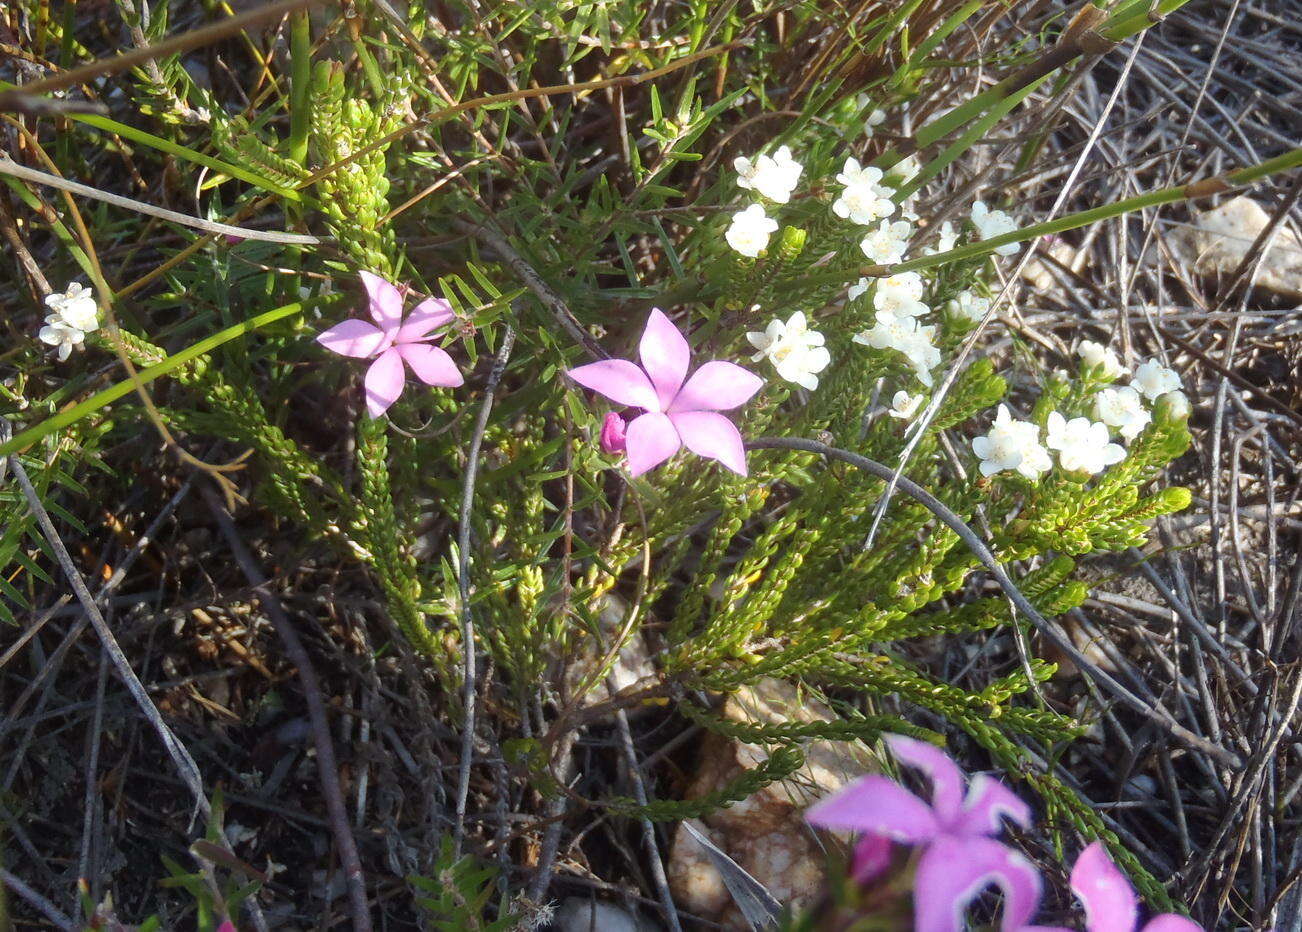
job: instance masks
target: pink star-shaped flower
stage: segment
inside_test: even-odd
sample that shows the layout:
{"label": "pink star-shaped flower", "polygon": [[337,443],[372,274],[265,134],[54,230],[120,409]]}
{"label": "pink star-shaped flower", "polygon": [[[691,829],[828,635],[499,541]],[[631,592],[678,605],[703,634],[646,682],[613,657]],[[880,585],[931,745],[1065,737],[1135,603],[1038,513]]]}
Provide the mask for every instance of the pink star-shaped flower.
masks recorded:
{"label": "pink star-shaped flower", "polygon": [[713,459],[742,476],[747,474],[743,440],[734,424],[718,412],[737,408],[750,399],[764,383],[761,378],[726,360],[705,362],[687,379],[691,352],[685,337],[661,311],[653,308],[639,345],[640,366],[628,360],[609,359],[568,370],[569,378],[619,404],[644,409],[644,413],[629,422],[624,439],[631,475],[638,476],[665,461],[683,446],[702,457]]}
{"label": "pink star-shaped flower", "polygon": [[368,297],[368,310],[375,324],[355,318],[344,321],[318,335],[316,340],[330,351],[349,357],[373,359],[364,379],[368,412],[372,418],[381,416],[402,393],[405,383],[404,362],[425,384],[443,387],[458,387],[465,381],[447,351],[431,343],[435,331],[455,318],[454,312],[446,300],[430,297],[420,303],[403,319],[403,290],[372,272],[362,271],[360,275]]}
{"label": "pink star-shaped flower", "polygon": [[[1086,915],[1086,932],[1201,932],[1201,926],[1186,917],[1170,913],[1157,915],[1140,928],[1138,917],[1138,901],[1128,880],[1110,859],[1103,844],[1096,841],[1085,848],[1073,867],[1070,878],[1071,889],[1084,906]],[[1027,932],[1041,932],[1028,926]],[[1044,932],[1060,932],[1051,929]]]}
{"label": "pink star-shaped flower", "polygon": [[929,803],[887,777],[875,774],[861,777],[807,810],[806,818],[811,824],[828,829],[860,832],[852,870],[855,880],[867,883],[889,866],[888,841],[925,847],[918,862],[914,885],[915,931],[920,932],[959,932],[963,927],[963,917],[972,899],[992,882],[1006,895],[1002,928],[1006,932],[1024,927],[1038,905],[1041,888],[1040,874],[1023,856],[994,840],[1004,816],[1023,827],[1030,823],[1030,807],[1000,782],[982,773],[974,777],[964,794],[963,774],[949,757],[931,744],[894,734],[884,739],[898,760],[925,773],[933,785]]}

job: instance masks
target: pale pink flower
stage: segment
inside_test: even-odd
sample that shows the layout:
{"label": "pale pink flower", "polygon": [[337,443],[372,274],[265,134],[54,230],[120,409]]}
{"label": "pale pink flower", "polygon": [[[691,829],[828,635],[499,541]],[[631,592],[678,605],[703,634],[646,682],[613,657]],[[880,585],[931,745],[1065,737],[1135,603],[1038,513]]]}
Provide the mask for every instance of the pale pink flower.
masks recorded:
{"label": "pale pink flower", "polygon": [[852,872],[861,881],[885,868],[881,840],[925,847],[915,877],[915,929],[919,932],[958,932],[970,901],[988,884],[997,884],[1005,894],[1003,929],[1021,928],[1031,917],[1040,897],[1041,883],[1037,870],[1022,856],[994,840],[1004,816],[1025,828],[1031,819],[1029,807],[1001,783],[985,774],[974,777],[964,794],[963,774],[950,758],[931,744],[893,734],[884,739],[900,762],[920,770],[930,778],[932,791],[929,803],[885,776],[867,774],[807,810],[807,821],[822,828],[860,832]]}
{"label": "pale pink flower", "polygon": [[718,412],[737,408],[749,400],[763,384],[763,379],[728,361],[706,361],[687,379],[691,350],[683,335],[662,311],[653,308],[639,345],[640,366],[628,360],[608,359],[578,367],[566,373],[572,380],[622,405],[645,409],[627,425],[625,442],[631,476],[639,476],[665,461],[683,446],[703,457],[716,460],[741,476],[747,473],[743,440],[734,424]]}
{"label": "pale pink flower", "polygon": [[420,303],[403,319],[403,290],[372,272],[362,271],[360,275],[368,297],[368,310],[375,324],[355,318],[344,321],[318,335],[317,341],[327,349],[344,356],[373,359],[364,379],[368,411],[371,417],[380,417],[400,396],[405,384],[404,362],[426,385],[454,388],[463,384],[463,376],[447,352],[431,343],[435,331],[454,319],[454,312],[446,300],[430,297]]}
{"label": "pale pink flower", "polygon": [[1102,843],[1096,841],[1087,847],[1076,861],[1070,877],[1071,888],[1086,909],[1086,932],[1201,932],[1201,927],[1188,918],[1170,913],[1158,915],[1141,927],[1138,920],[1138,901],[1129,882],[1108,856]]}

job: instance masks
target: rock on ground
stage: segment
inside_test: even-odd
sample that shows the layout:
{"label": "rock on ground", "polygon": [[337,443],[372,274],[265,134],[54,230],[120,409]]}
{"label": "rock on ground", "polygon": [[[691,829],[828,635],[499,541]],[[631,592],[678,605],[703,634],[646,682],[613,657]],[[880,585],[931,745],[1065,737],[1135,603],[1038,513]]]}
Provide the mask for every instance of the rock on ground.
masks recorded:
{"label": "rock on ground", "polygon": [[614,904],[581,897],[568,897],[556,911],[552,926],[553,932],[652,932],[656,927],[643,921],[640,917]]}
{"label": "rock on ground", "polygon": [[[770,785],[753,796],[692,824],[785,905],[809,906],[818,898],[824,886],[827,836],[817,836],[803,820],[805,807],[873,767],[866,753],[856,757],[853,746],[828,742],[811,742],[804,746],[806,765],[787,779]],[[719,923],[724,929],[741,931],[750,929],[701,846],[680,826],[670,851],[669,878],[675,902],[681,909]],[[794,687],[774,679],[735,692],[726,702],[722,713],[727,720],[754,723],[833,721],[837,718],[826,706],[798,693]],[[700,769],[686,795],[689,799],[705,795],[768,759],[765,749],[711,733],[702,745]]]}
{"label": "rock on ground", "polygon": [[[1260,204],[1244,195],[1227,201],[1214,209],[1196,214],[1191,226],[1178,231],[1170,240],[1179,258],[1200,274],[1210,276],[1228,276],[1237,269],[1258,235],[1270,223],[1271,215]],[[1272,245],[1262,261],[1256,279],[1256,286],[1290,298],[1302,298],[1302,241],[1286,222],[1276,230]]]}

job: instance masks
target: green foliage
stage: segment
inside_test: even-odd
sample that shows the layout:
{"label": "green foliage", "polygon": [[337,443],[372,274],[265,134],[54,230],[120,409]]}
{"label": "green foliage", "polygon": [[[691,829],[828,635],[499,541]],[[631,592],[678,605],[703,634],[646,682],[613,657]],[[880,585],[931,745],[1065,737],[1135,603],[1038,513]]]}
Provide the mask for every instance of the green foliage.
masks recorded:
{"label": "green foliage", "polygon": [[497,868],[481,864],[470,856],[456,857],[451,837],[443,836],[429,877],[412,876],[407,879],[416,893],[416,902],[427,914],[432,928],[445,932],[505,932],[516,927],[517,918],[503,908],[493,920],[485,917],[496,890]]}
{"label": "green foliage", "polygon": [[766,758],[753,768],[747,769],[717,789],[698,797],[687,800],[655,800],[644,806],[630,799],[617,798],[607,801],[612,810],[630,818],[677,822],[686,819],[697,819],[752,796],[766,786],[790,776],[804,765],[805,757],[795,745],[782,745],[773,749]]}
{"label": "green foliage", "polygon": [[[305,225],[326,238],[317,249],[212,241],[167,271],[152,292],[120,308],[126,352],[141,366],[161,364],[208,333],[310,292],[346,292],[346,301],[316,301],[305,321],[283,320],[176,368],[159,404],[172,427],[250,450],[251,501],[277,518],[294,547],[319,544],[366,568],[399,631],[434,668],[449,705],[457,705],[460,598],[453,541],[467,453],[486,365],[506,321],[520,334],[486,430],[470,530],[471,606],[478,636],[496,674],[484,700],[538,790],[554,790],[538,737],[521,722],[552,699],[578,704],[572,658],[603,658],[632,639],[652,637],[665,695],[724,694],[773,676],[836,696],[834,722],[745,725],[721,721],[687,698],[681,714],[711,731],[769,748],[766,762],[696,801],[610,802],[617,813],[662,820],[705,815],[799,769],[803,740],[867,741],[911,726],[877,711],[887,700],[927,710],[968,731],[1084,834],[1100,834],[1099,820],[1052,776],[1030,772],[1017,741],[1054,745],[1080,734],[1078,724],[1031,701],[1027,670],[1012,663],[972,691],[947,684],[909,657],[912,638],[957,638],[1024,622],[987,592],[980,563],[926,508],[896,493],[867,545],[885,483],[803,453],[751,452],[745,479],[683,454],[648,476],[629,481],[594,443],[604,413],[561,375],[583,352],[556,323],[558,304],[612,354],[629,355],[652,305],[674,314],[702,360],[750,354],[746,334],[800,310],[825,337],[834,361],[811,396],[782,381],[766,361],[753,364],[769,384],[736,418],[745,435],[817,436],[890,465],[914,442],[905,473],[982,531],[1016,583],[1046,617],[1080,606],[1089,592],[1077,565],[1094,553],[1143,544],[1153,519],[1187,505],[1187,490],[1155,487],[1164,467],[1189,446],[1187,425],[1162,404],[1123,462],[1094,478],[1053,472],[1034,484],[1009,474],[981,478],[968,444],[1005,400],[1043,427],[1049,410],[1088,415],[1100,379],[1051,380],[1038,399],[1016,392],[978,345],[922,435],[884,410],[898,390],[929,398],[934,390],[898,353],[851,342],[874,318],[875,291],[845,300],[864,268],[860,228],[831,215],[835,176],[850,153],[901,173],[900,152],[861,137],[866,113],[902,106],[944,114],[915,129],[922,184],[991,132],[1028,89],[996,85],[951,110],[941,97],[968,65],[944,59],[946,37],[964,32],[983,5],[909,2],[861,22],[831,3],[783,6],[784,42],[764,27],[774,5],[450,1],[435,11],[411,2],[403,30],[370,13],[316,35],[308,17],[291,19],[290,75],[241,107],[219,107],[173,57],[132,74],[133,116],[152,117],[157,136],[115,120],[75,124],[107,151],[126,139],[151,166],[205,167],[206,208],[220,218],[259,204],[259,220]],[[449,300],[459,315],[446,344],[468,379],[456,393],[411,382],[385,420],[358,415],[359,362],[324,355],[310,336],[360,307],[354,282],[361,268]],[[758,259],[738,257],[723,238],[733,211],[751,196],[738,190],[731,159],[790,144],[804,166],[801,197],[768,207],[781,229]],[[430,878],[412,878],[438,928],[508,928],[505,908],[489,922],[494,873],[444,846]],[[40,492],[81,492],[74,464],[93,463],[105,437],[138,436],[146,422],[127,403],[111,417],[85,418],[25,454]],[[947,362],[973,326],[944,308],[964,290],[992,291],[992,266],[979,250],[932,260],[925,297]],[[22,586],[48,580],[20,500],[1,490],[0,587],[8,603],[29,608]],[[31,420],[47,418],[87,386],[74,381],[59,389],[4,387],[6,408]],[[671,68],[715,45],[723,48],[653,80],[594,90],[565,86]],[[126,19],[149,40],[163,36],[167,18],[119,0]],[[86,259],[58,219],[50,223],[71,264]],[[478,225],[500,233],[512,256],[467,232]],[[1108,24],[1127,31],[1140,4],[1125,2]],[[1010,69],[1032,54],[1015,45],[1000,51]],[[1052,665],[1031,661],[1030,680],[1046,680]],[[95,230],[129,241],[139,228]]]}
{"label": "green foliage", "polygon": [[230,853],[223,833],[224,803],[220,789],[213,796],[211,814],[206,827],[204,839],[191,844],[190,853],[198,865],[198,870],[188,870],[166,855],[160,856],[169,876],[161,881],[161,886],[185,890],[194,900],[196,916],[194,926],[199,932],[214,932],[224,921],[239,916],[242,902],[257,893],[264,879],[260,873]]}

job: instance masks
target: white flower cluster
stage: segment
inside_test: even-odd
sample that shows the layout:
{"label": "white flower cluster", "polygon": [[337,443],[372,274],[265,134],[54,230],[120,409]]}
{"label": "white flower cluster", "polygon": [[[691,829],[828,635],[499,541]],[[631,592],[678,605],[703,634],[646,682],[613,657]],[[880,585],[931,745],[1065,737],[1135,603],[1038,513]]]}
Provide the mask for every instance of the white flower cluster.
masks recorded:
{"label": "white flower cluster", "polygon": [[1014,470],[1026,478],[1034,480],[1051,468],[1052,462],[1049,453],[1040,442],[1040,428],[1032,422],[1013,419],[1006,405],[1001,404],[988,434],[972,439],[972,449],[980,460],[979,467],[981,474],[987,477],[1006,470]]}
{"label": "white flower cluster", "polygon": [[1047,421],[1047,435],[1041,444],[1040,429],[1034,422],[1013,419],[1006,405],[1001,404],[990,430],[986,435],[972,439],[972,449],[979,459],[979,469],[983,476],[990,476],[1003,471],[1015,471],[1027,479],[1036,480],[1053,466],[1050,450],[1057,451],[1060,466],[1065,470],[1096,474],[1108,466],[1121,461],[1126,455],[1123,448],[1109,441],[1107,426],[1082,417],[1068,420],[1056,411],[1049,414]]}
{"label": "white flower cluster", "polygon": [[57,348],[57,356],[60,361],[66,360],[74,349],[80,349],[84,343],[85,334],[97,330],[99,326],[99,316],[98,307],[92,291],[79,283],[73,282],[64,293],[52,293],[45,298],[45,304],[53,312],[45,317],[45,324],[37,334],[41,341]]}
{"label": "white flower cluster", "polygon": [[798,182],[804,167],[793,159],[790,147],[783,145],[772,156],[760,155],[753,159],[739,157],[735,159],[733,165],[738,174],[737,184],[744,189],[754,190],[762,196],[779,204],[787,203]]}
{"label": "white flower cluster", "polygon": [[818,387],[819,381],[817,374],[830,364],[831,357],[824,345],[823,334],[808,328],[804,312],[794,312],[785,323],[778,319],[772,320],[764,332],[747,332],[747,339],[757,350],[751,361],[757,362],[767,357],[781,378],[811,391]]}
{"label": "white flower cluster", "polygon": [[[1055,410],[1047,416],[1045,438],[1041,444],[1039,427],[1032,422],[1013,419],[1002,403],[989,433],[972,441],[973,452],[979,457],[981,474],[987,476],[1012,469],[1033,481],[1053,466],[1049,451],[1056,451],[1061,469],[1094,475],[1126,458],[1125,448],[1111,441],[1109,428],[1115,429],[1124,440],[1132,442],[1153,419],[1147,404],[1166,396],[1174,417],[1188,416],[1188,402],[1180,388],[1178,375],[1155,360],[1148,360],[1135,370],[1131,386],[1104,389],[1095,396],[1094,410],[1098,422],[1085,417],[1067,418]],[[1096,343],[1086,342],[1079,348],[1087,369],[1105,373],[1112,378],[1126,371],[1111,351]]]}
{"label": "white flower cluster", "polygon": [[866,226],[890,216],[896,211],[897,205],[892,199],[893,190],[882,184],[883,172],[875,167],[861,165],[854,157],[846,159],[843,169],[836,177],[836,181],[844,186],[841,196],[832,203],[832,211],[837,216],[857,224]]}
{"label": "white flower cluster", "polygon": [[936,326],[922,324],[919,319],[932,310],[922,299],[927,284],[917,272],[905,272],[873,280],[862,278],[848,292],[849,299],[854,300],[873,289],[872,301],[875,312],[874,326],[853,336],[854,342],[875,348],[896,350],[904,355],[920,381],[927,386],[933,385],[932,371],[941,363],[940,351],[934,344]]}
{"label": "white flower cluster", "polygon": [[1111,350],[1096,342],[1084,341],[1077,347],[1086,373],[1107,382],[1129,374],[1131,385],[1105,388],[1095,396],[1095,414],[1103,424],[1114,429],[1127,442],[1133,441],[1153,419],[1149,406],[1163,396],[1168,396],[1177,416],[1188,415],[1189,403],[1182,391],[1179,375],[1155,359],[1145,360],[1131,374]]}
{"label": "white flower cluster", "polygon": [[[787,204],[803,171],[803,166],[793,159],[790,147],[783,145],[772,155],[759,155],[754,158],[738,157],[733,161],[739,187],[754,191],[764,198],[778,204]],[[761,204],[753,204],[743,210],[735,213],[725,236],[726,241],[737,252],[746,257],[755,258],[766,248],[771,234],[778,229],[778,223],[768,216]]]}
{"label": "white flower cluster", "polygon": [[[875,264],[890,265],[903,261],[919,217],[898,189],[919,173],[920,164],[911,156],[886,169],[860,163],[856,157],[847,157],[835,179],[841,188],[830,206],[834,216],[866,229],[859,244],[863,254]],[[848,292],[852,301],[872,291],[873,325],[852,338],[858,344],[901,353],[921,384],[930,388],[942,359],[936,341],[937,325],[922,320],[934,310],[924,299],[928,283],[915,271],[870,280],[862,277]],[[818,386],[818,374],[831,362],[822,334],[810,329],[803,313],[795,313],[786,322],[775,318],[764,331],[746,334],[756,349],[755,361],[767,358],[782,378],[811,390]],[[781,146],[771,153],[734,159],[738,186],[773,204],[788,204],[804,170],[788,146]],[[740,255],[755,259],[764,253],[780,224],[766,213],[765,204],[756,202],[734,213],[723,238]],[[977,237],[983,240],[1018,227],[1011,217],[978,201],[972,206],[971,221]],[[953,320],[981,321],[989,311],[990,299],[972,291],[962,291],[946,305]],[[936,231],[936,241],[925,251],[932,253],[951,251],[960,238],[955,224],[945,220]],[[921,402],[904,393],[892,407],[894,417],[909,418]],[[887,118],[881,110],[872,110],[864,121],[868,137]],[[1016,251],[1016,245],[1003,245],[996,251],[1002,254]],[[866,98],[858,102],[861,112],[869,106]]]}
{"label": "white flower cluster", "polygon": [[980,322],[989,310],[991,302],[988,297],[981,296],[969,291],[963,291],[948,303],[948,310],[957,317],[972,322]]}

